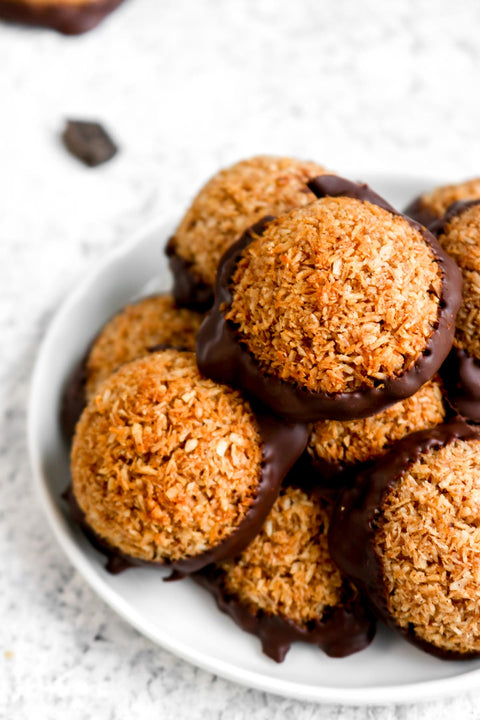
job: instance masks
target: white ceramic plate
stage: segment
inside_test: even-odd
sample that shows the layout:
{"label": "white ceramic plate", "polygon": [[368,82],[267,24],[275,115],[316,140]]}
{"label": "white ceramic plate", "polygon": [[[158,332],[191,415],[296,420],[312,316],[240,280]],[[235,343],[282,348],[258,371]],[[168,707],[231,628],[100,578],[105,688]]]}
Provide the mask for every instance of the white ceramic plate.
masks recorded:
{"label": "white ceramic plate", "polygon": [[[72,525],[60,496],[69,481],[68,452],[61,438],[58,418],[60,398],[67,378],[91,339],[106,320],[129,300],[157,289],[170,289],[171,282],[162,249],[173,228],[161,222],[141,231],[128,245],[106,259],[72,294],[53,321],[40,350],[32,384],[29,413],[29,446],[35,484],[43,507],[56,537],[69,559],[105,602],[136,628],[161,646],[196,665],[247,686],[303,700],[349,704],[380,704],[415,701],[463,691],[480,685],[480,661],[449,662],[430,657],[382,628],[368,650],[344,659],[331,659],[313,647],[299,644],[293,646],[283,664],[276,664],[261,653],[259,639],[241,631],[231,619],[218,611],[212,598],[189,580],[163,584],[161,571],[153,569],[131,569],[115,577],[104,571],[103,559],[87,542],[80,531]],[[418,193],[439,184],[432,180],[387,176],[368,176],[363,178],[396,207],[401,208]]]}

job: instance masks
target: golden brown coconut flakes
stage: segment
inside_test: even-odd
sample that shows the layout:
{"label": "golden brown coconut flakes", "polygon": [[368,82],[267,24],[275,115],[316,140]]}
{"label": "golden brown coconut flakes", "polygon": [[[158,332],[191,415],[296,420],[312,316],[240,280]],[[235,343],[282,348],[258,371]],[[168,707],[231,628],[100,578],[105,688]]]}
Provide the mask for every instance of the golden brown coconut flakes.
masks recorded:
{"label": "golden brown coconut flakes", "polygon": [[470,355],[480,359],[480,206],[473,206],[452,219],[447,225],[443,234],[439,236],[439,241],[444,248],[454,259],[461,269],[463,282],[463,300],[456,319],[455,345],[466,350]]}
{"label": "golden brown coconut flakes", "polygon": [[214,285],[217,268],[222,255],[243,233],[250,226],[266,215],[278,215],[298,206],[305,205],[314,197],[305,185],[309,180],[326,172],[323,166],[313,162],[273,156],[258,156],[240,162],[217,173],[199,192],[176,231],[174,238],[175,248],[179,255],[192,264],[192,268],[199,278],[209,285]]}
{"label": "golden brown coconut flakes", "polygon": [[432,250],[421,235],[405,220],[369,203],[343,197],[317,200],[305,208],[296,209],[272,222],[261,237],[254,240],[244,251],[232,279],[233,301],[225,316],[238,328],[239,337],[265,372],[315,392],[338,393],[381,384],[387,378],[401,373],[412,366],[422,353],[437,323],[441,288],[441,272]]}
{"label": "golden brown coconut flakes", "polygon": [[386,452],[391,444],[410,433],[433,427],[441,423],[446,415],[441,386],[439,382],[431,381],[426,384],[414,395],[373,416],[364,419],[343,422],[330,420],[318,422],[311,426],[308,448],[309,453],[313,459],[319,458],[328,462],[357,463],[377,458]]}
{"label": "golden brown coconut flakes", "polygon": [[216,384],[199,376],[193,353],[179,353],[172,350],[154,354],[124,366],[102,386],[101,391],[88,406],[78,424],[72,452],[72,471],[75,496],[90,525],[96,533],[126,554],[146,560],[176,560],[185,556],[194,556],[216,545],[236,529],[244,518],[256,495],[261,474],[261,440],[256,421],[249,406],[236,391]]}
{"label": "golden brown coconut flakes", "polygon": [[421,196],[421,204],[427,209],[441,218],[453,202],[480,199],[480,178],[475,178],[464,182],[456,184],[444,186],[437,188],[430,193],[426,193]]}
{"label": "golden brown coconut flakes", "polygon": [[342,579],[340,573],[331,560],[327,543],[327,533],[331,509],[324,501],[310,497],[302,490],[286,486],[281,492],[259,534],[236,561],[223,562],[221,566],[226,573],[225,582],[227,591],[236,596],[255,613],[262,610],[270,614],[281,616],[303,625],[312,620],[321,619],[327,607],[334,607],[341,601]]}
{"label": "golden brown coconut flakes", "polygon": [[153,347],[160,344],[169,345],[194,350],[196,334],[203,318],[201,314],[185,309],[176,308],[172,295],[159,295],[146,298],[127,306],[106,324],[95,341],[88,358],[86,371],[87,375],[86,393],[89,400],[95,395],[101,384],[105,380],[121,365],[145,354]]}
{"label": "golden brown coconut flakes", "polygon": [[417,636],[445,650],[460,652],[480,652],[480,441],[473,440],[467,441],[457,440],[442,448],[429,452],[412,465],[385,500],[375,547],[383,565],[389,610],[400,627],[407,628],[411,623]]}

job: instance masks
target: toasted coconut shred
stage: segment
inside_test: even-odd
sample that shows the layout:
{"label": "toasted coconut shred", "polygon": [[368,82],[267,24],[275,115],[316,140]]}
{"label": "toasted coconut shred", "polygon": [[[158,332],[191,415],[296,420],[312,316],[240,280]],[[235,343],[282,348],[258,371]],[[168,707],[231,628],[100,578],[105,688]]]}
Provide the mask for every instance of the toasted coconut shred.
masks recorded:
{"label": "toasted coconut shred", "polygon": [[209,285],[214,285],[218,264],[222,255],[243,233],[246,229],[264,216],[281,214],[295,207],[307,204],[314,197],[305,185],[309,180],[326,172],[324,167],[314,162],[271,156],[258,156],[240,162],[217,173],[199,192],[175,233],[174,240],[176,252],[187,261],[192,263],[192,267],[199,278]]}
{"label": "toasted coconut shred", "polygon": [[[456,320],[455,345],[460,348],[465,350],[472,356],[480,359],[480,206],[473,206],[453,218],[447,225],[443,234],[439,236],[439,241],[444,248],[454,259],[461,270],[463,282],[462,301]],[[480,179],[479,182],[479,198],[480,196]]]}
{"label": "toasted coconut shred", "polygon": [[428,452],[411,466],[384,501],[375,542],[375,548],[384,569],[388,609],[401,628],[412,628],[418,637],[444,650],[465,653],[480,652],[480,440],[457,440],[440,449]]}
{"label": "toasted coconut shred", "polygon": [[421,205],[439,217],[443,216],[451,204],[458,201],[480,199],[480,178],[475,178],[464,182],[451,185],[444,186],[437,188],[430,193],[426,193],[421,196]]}
{"label": "toasted coconut shred", "polygon": [[411,367],[422,354],[437,323],[442,280],[441,271],[431,248],[420,233],[406,220],[370,203],[344,197],[320,199],[303,208],[296,209],[270,223],[262,236],[255,239],[243,252],[231,282],[233,299],[225,317],[237,328],[239,341],[244,344],[265,372],[314,392],[334,393],[381,385],[385,379],[402,373]]}
{"label": "toasted coconut shred", "polygon": [[107,381],[85,410],[78,425],[72,451],[72,474],[75,497],[92,529],[102,538],[125,554],[149,561],[175,560],[199,554],[216,545],[236,529],[244,518],[257,494],[261,474],[262,446],[257,423],[248,403],[235,391],[199,376],[193,353],[168,351],[153,354],[124,366]]}
{"label": "toasted coconut shred", "polygon": [[156,345],[169,345],[194,350],[196,334],[203,318],[199,313],[176,307],[172,295],[159,295],[145,298],[136,303],[127,306],[106,324],[95,341],[88,358],[86,372],[87,377],[86,390],[87,398],[91,399],[96,393],[102,383],[120,366],[145,354]]}
{"label": "toasted coconut shred", "polygon": [[443,422],[445,414],[442,390],[439,382],[431,381],[423,386],[412,396],[375,415],[361,420],[345,421],[328,420],[315,423],[311,426],[308,448],[308,452],[313,459],[319,458],[328,462],[352,464],[374,459],[384,454],[393,443],[410,433],[433,427]]}
{"label": "toasted coconut shred", "polygon": [[331,560],[327,544],[327,532],[331,510],[325,501],[310,497],[302,490],[287,486],[282,490],[258,535],[236,560],[223,562],[220,567],[225,571],[225,585],[228,592],[233,594],[255,614],[261,611],[274,615],[278,615],[302,625],[322,618],[326,609],[336,606],[341,600],[342,579],[340,573]]}

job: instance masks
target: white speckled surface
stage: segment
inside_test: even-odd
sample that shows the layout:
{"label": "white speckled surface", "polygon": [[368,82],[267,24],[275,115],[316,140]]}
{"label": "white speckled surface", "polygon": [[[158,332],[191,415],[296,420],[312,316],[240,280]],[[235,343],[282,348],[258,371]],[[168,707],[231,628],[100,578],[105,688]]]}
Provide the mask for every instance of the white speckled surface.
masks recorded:
{"label": "white speckled surface", "polygon": [[[454,180],[480,173],[480,101],[478,93],[480,4],[475,0],[376,0],[323,2],[303,0],[130,0],[93,33],[76,38],[0,24],[0,383],[0,559],[0,717],[17,720],[51,718],[129,720],[201,718],[239,720],[311,719],[440,720],[480,718],[477,695],[465,695],[443,702],[386,708],[355,708],[311,705],[250,691],[196,669],[153,645],[120,620],[93,594],[57,548],[32,492],[25,437],[26,403],[37,344],[57,306],[80,277],[130,232],[155,216],[172,217],[179,213],[203,180],[221,165],[260,151],[312,157],[334,168],[421,174]],[[63,151],[57,136],[66,116],[99,117],[110,127],[123,150],[113,162],[95,170],[86,169]]]}

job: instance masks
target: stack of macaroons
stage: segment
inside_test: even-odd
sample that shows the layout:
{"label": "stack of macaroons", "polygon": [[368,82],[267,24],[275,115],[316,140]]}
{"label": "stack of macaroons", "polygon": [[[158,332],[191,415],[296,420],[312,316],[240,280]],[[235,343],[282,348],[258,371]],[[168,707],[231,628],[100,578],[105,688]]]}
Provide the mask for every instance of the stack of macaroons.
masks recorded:
{"label": "stack of macaroons", "polygon": [[[173,295],[143,300],[122,311],[103,329],[89,349],[70,391],[84,406],[73,437],[71,508],[93,543],[107,555],[112,572],[138,563],[169,567],[177,578],[190,574],[213,594],[219,607],[243,628],[259,637],[265,653],[279,662],[297,639],[318,646],[331,656],[344,656],[362,649],[372,640],[377,616],[427,650],[453,658],[480,654],[480,586],[475,549],[480,475],[479,434],[454,414],[460,410],[446,373],[453,345],[475,359],[476,294],[477,203],[458,206],[430,231],[396,210],[367,186],[325,173],[321,164],[260,155],[221,171],[200,191],[166,247],[174,277]],[[432,208],[473,189],[441,188]],[[465,281],[462,310],[461,274],[451,256],[458,261]],[[415,582],[424,583],[415,602]]]}

